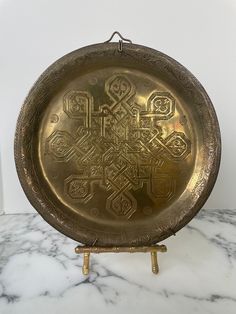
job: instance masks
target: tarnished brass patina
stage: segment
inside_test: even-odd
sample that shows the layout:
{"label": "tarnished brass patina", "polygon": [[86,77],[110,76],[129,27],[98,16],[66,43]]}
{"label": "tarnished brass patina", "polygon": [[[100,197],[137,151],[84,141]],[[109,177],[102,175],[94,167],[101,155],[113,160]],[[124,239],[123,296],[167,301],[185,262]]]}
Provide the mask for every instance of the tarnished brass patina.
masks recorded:
{"label": "tarnished brass patina", "polygon": [[140,246],[154,244],[172,235],[190,221],[203,205],[211,192],[217,176],[220,159],[220,134],[216,115],[211,102],[204,89],[193,75],[184,67],[168,56],[155,50],[120,40],[118,44],[109,42],[92,45],[72,52],[58,60],[47,69],[34,85],[25,101],[18,120],[15,141],[15,158],[18,174],[23,188],[30,202],[47,222],[69,237],[90,246]]}

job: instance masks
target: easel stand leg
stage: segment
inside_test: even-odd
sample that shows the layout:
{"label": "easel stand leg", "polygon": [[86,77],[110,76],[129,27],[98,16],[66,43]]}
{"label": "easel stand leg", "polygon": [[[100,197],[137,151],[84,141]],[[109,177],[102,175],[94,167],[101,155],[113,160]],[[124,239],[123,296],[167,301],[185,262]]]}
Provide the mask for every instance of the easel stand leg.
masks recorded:
{"label": "easel stand leg", "polygon": [[168,248],[164,245],[152,245],[154,246],[133,247],[97,247],[91,246],[93,247],[85,246],[77,246],[74,251],[78,254],[83,254],[83,264],[82,271],[84,275],[88,275],[90,270],[90,253],[118,253],[127,252],[132,253],[137,252],[141,252],[145,253],[150,252],[151,256],[151,261],[152,271],[154,274],[158,274],[159,270],[158,262],[157,257],[157,252],[166,252]]}
{"label": "easel stand leg", "polygon": [[90,267],[89,263],[90,265],[90,253],[88,252],[86,253],[84,253],[83,264],[82,271],[84,275],[88,275],[89,273]]}
{"label": "easel stand leg", "polygon": [[156,274],[159,272],[159,269],[157,257],[157,253],[156,251],[152,251],[151,253],[151,257],[152,271],[155,275]]}

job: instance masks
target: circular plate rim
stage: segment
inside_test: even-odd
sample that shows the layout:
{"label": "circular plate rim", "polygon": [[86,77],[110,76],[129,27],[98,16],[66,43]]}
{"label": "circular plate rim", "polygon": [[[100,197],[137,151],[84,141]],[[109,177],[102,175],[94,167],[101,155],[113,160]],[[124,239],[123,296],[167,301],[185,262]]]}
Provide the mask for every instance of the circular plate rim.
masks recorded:
{"label": "circular plate rim", "polygon": [[64,64],[84,59],[88,54],[105,53],[117,50],[117,43],[101,43],[83,47],[63,56],[46,69],[33,86],[25,100],[20,112],[17,122],[14,145],[14,154],[17,173],[22,187],[29,201],[32,205],[45,220],[56,229],[65,235],[77,241],[88,245],[109,246],[136,246],[153,244],[161,241],[174,234],[189,222],[203,206],[210,194],[214,186],[219,170],[221,155],[221,140],[218,120],[213,106],[211,101],[205,90],[201,84],[191,72],[178,62],[172,58],[161,52],[145,46],[125,43],[123,48],[130,54],[134,54],[138,59],[142,60],[142,54],[150,57],[150,60],[159,59],[162,63],[172,67],[175,72],[178,73],[180,78],[192,84],[196,90],[204,96],[205,104],[213,123],[211,125],[214,129],[214,133],[206,146],[204,147],[209,155],[209,163],[206,175],[199,188],[195,203],[190,210],[185,210],[184,214],[178,219],[173,220],[168,227],[161,228],[149,237],[142,236],[132,240],[122,234],[110,237],[99,235],[94,232],[80,225],[76,225],[72,222],[66,221],[63,214],[59,214],[49,201],[44,198],[39,189],[38,183],[33,180],[30,174],[32,166],[26,153],[29,148],[23,145],[26,130],[25,125],[29,110],[35,109],[35,105],[33,102],[33,96],[37,93],[39,89],[46,88],[50,75],[54,74],[56,69],[60,69]]}

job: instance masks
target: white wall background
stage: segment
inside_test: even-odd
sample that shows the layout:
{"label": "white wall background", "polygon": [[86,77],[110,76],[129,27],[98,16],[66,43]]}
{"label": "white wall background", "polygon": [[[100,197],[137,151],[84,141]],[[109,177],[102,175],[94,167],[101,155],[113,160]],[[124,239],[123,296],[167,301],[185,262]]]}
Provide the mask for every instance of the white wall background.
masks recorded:
{"label": "white wall background", "polygon": [[27,93],[34,82],[44,69],[58,58],[70,51],[89,44],[103,41],[109,38],[113,31],[117,30],[134,42],[149,46],[162,51],[173,57],[189,69],[200,81],[205,87],[215,106],[221,126],[223,149],[221,168],[216,186],[204,208],[236,208],[236,192],[235,188],[236,168],[236,114],[236,0],[139,0],[101,0],[97,1],[85,0],[0,0],[0,155],[0,207],[7,213],[34,212],[22,191],[15,170],[13,155],[13,143],[16,120],[21,106]]}

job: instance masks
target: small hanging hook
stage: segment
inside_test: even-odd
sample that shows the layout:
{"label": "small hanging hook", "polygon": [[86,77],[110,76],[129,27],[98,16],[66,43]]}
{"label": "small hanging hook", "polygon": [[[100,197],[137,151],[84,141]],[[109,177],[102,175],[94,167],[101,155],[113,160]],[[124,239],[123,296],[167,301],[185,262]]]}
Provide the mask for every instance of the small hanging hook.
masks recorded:
{"label": "small hanging hook", "polygon": [[115,31],[108,40],[103,43],[108,43],[112,40],[115,35],[118,35],[121,39],[119,40],[118,47],[118,51],[121,52],[123,51],[123,42],[127,42],[131,43],[133,42],[129,39],[125,38],[117,31]]}

